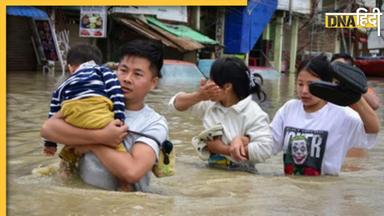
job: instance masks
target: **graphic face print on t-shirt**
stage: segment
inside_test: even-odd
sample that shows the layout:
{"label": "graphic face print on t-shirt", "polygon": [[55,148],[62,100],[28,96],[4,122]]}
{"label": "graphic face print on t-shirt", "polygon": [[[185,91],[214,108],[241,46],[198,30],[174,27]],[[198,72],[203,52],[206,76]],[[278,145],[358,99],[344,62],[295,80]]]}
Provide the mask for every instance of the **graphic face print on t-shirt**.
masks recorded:
{"label": "graphic face print on t-shirt", "polygon": [[328,133],[327,131],[315,130],[309,130],[290,127],[286,127],[284,131],[284,170],[285,174],[290,175],[321,175],[321,167],[324,155]]}
{"label": "graphic face print on t-shirt", "polygon": [[304,136],[298,135],[299,136],[294,136],[291,143],[291,153],[295,164],[302,165],[306,160],[308,155],[308,151],[307,148],[308,144],[306,139]]}

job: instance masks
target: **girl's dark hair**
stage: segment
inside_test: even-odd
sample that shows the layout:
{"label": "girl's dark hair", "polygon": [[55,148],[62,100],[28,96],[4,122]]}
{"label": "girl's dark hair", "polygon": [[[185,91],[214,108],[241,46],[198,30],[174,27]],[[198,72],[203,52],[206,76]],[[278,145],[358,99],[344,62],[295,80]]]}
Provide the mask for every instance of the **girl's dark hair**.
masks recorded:
{"label": "girl's dark hair", "polygon": [[80,43],[71,47],[68,52],[67,57],[67,64],[72,65],[79,65],[86,62],[93,60],[96,64],[100,65],[102,62],[102,53],[98,47],[88,44],[84,44]]}
{"label": "girl's dark hair", "polygon": [[155,76],[162,77],[162,75],[160,71],[163,65],[163,46],[161,42],[160,41],[150,40],[145,40],[137,39],[128,42],[121,47],[119,51],[119,61],[120,61],[126,56],[134,56],[141,57],[146,59],[150,62],[150,66],[151,70]]}
{"label": "girl's dark hair", "polygon": [[301,71],[306,70],[313,74],[314,75],[320,78],[321,80],[331,82],[333,78],[332,76],[332,72],[331,68],[330,63],[325,55],[321,54],[309,60],[304,60],[300,65],[298,68],[297,77]]}
{"label": "girl's dark hair", "polygon": [[245,98],[251,94],[256,93],[257,97],[263,102],[266,98],[266,93],[261,89],[261,85],[263,82],[263,78],[259,74],[255,73],[251,73],[249,69],[241,59],[228,57],[216,60],[213,64],[210,71],[210,77],[218,86],[223,87],[227,83],[231,83],[233,87],[235,93],[238,97],[241,100]]}

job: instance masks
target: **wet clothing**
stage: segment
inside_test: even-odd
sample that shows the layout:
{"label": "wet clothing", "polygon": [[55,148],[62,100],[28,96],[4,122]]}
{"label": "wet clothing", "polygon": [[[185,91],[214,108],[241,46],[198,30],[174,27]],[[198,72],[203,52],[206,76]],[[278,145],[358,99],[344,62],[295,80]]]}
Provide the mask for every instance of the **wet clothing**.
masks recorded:
{"label": "wet clothing", "polygon": [[116,119],[124,120],[125,99],[118,80],[115,73],[106,67],[96,65],[93,61],[89,61],[80,65],[78,69],[57,88],[53,93],[50,108],[49,117],[50,117],[61,109],[62,102],[68,100],[72,100],[96,96],[103,96],[109,98],[113,103],[113,111]]}
{"label": "wet clothing", "polygon": [[[145,105],[143,109],[136,111],[132,111],[126,110],[125,114],[126,118],[125,120],[125,124],[128,125],[130,130],[146,134],[151,136],[157,139],[161,143],[165,141],[167,137],[168,133],[168,128],[167,123],[165,118],[157,113],[152,109],[146,105]],[[139,142],[146,144],[151,147],[156,155],[157,159],[159,158],[159,154],[160,148],[156,142],[150,138],[138,136],[139,135],[129,134],[124,141],[124,146],[128,151],[132,148],[134,144]],[[134,186],[136,191],[148,191],[148,187],[150,182],[151,171],[147,171],[149,172],[138,182]],[[80,169],[82,169],[82,164],[79,165]],[[106,170],[103,166],[100,169]],[[81,173],[87,171],[80,170]],[[117,182],[115,181],[108,181],[111,182]],[[89,154],[94,154],[92,153],[86,153]]]}
{"label": "wet clothing", "polygon": [[[93,96],[91,97],[83,98],[75,100],[67,100],[62,103],[62,107],[60,111],[63,115],[65,121],[73,126],[80,128],[93,129],[97,129],[106,127],[110,122],[114,120],[114,114],[112,111],[112,101],[107,98],[103,96]],[[67,165],[71,171],[76,164],[78,158],[73,151],[66,146],[65,145],[59,153],[60,158],[68,163]],[[123,144],[121,142],[115,149],[124,153],[126,150]]]}
{"label": "wet clothing", "polygon": [[[223,107],[219,102],[206,101],[202,101],[190,107],[188,110],[191,114],[203,120],[203,126],[207,129],[219,124],[223,125],[223,133],[222,140],[225,144],[229,144],[237,136],[247,136],[251,139],[248,145],[248,150],[249,160],[241,163],[249,164],[253,166],[255,163],[264,161],[271,156],[273,140],[269,126],[269,120],[268,116],[259,106],[256,102],[252,100],[252,96],[248,96],[248,97],[240,101],[236,104],[230,107]],[[169,107],[177,112],[174,103],[177,94],[169,101]]]}
{"label": "wet clothing", "polygon": [[[59,111],[63,111],[65,121],[74,126],[82,128],[96,129],[104,127],[115,118],[124,121],[125,99],[118,80],[115,73],[106,67],[96,65],[93,60],[80,65],[77,70],[58,87],[53,93],[50,107],[49,118]],[[45,146],[57,146],[55,143],[45,140]],[[96,103],[98,107],[101,110],[96,109]],[[123,150],[121,145],[119,149]]]}
{"label": "wet clothing", "polygon": [[343,107],[328,103],[318,111],[310,113],[304,111],[303,103],[300,100],[294,99],[287,102],[279,109],[271,123],[274,143],[273,150],[274,155],[283,150],[284,170],[285,174],[308,175],[319,175],[323,174],[336,175],[340,172],[343,161],[348,150],[352,147],[367,148],[371,148],[376,142],[377,134],[368,134],[365,132],[364,125],[358,113],[348,107]]}

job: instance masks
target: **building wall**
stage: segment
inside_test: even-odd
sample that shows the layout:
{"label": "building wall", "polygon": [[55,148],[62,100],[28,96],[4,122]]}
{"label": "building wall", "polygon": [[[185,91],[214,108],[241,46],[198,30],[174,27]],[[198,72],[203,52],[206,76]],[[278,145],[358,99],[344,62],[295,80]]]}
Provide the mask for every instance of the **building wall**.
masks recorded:
{"label": "building wall", "polygon": [[7,67],[7,71],[29,71],[36,70],[37,64],[36,56],[33,47],[31,39],[32,33],[31,24],[31,20],[25,17],[11,16],[7,16],[6,37],[6,45]]}
{"label": "building wall", "polygon": [[299,28],[299,35],[298,54],[303,55],[309,53],[319,53],[323,52],[328,53],[335,53],[335,48],[336,38],[337,31],[330,29],[326,29],[322,24],[312,26],[312,24],[308,24],[303,27],[301,25]]}
{"label": "building wall", "polygon": [[55,12],[55,27],[56,33],[58,33],[62,31],[69,31],[69,45],[71,46],[78,43],[91,43],[91,39],[79,37],[79,19],[80,15],[78,10],[77,12],[72,11],[68,11],[56,9]]}
{"label": "building wall", "polygon": [[78,23],[70,23],[72,24],[67,24],[67,28],[69,31],[69,42],[70,46],[77,43],[90,43],[90,38],[85,38],[79,37],[79,27]]}

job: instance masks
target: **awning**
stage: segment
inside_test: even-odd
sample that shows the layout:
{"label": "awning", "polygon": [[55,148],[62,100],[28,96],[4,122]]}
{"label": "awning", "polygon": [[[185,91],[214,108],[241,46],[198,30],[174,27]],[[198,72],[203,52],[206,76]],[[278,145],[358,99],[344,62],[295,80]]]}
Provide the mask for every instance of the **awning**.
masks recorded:
{"label": "awning", "polygon": [[46,20],[49,19],[49,18],[46,12],[37,8],[28,6],[7,6],[7,15],[17,16],[30,17],[34,19],[42,20]]}
{"label": "awning", "polygon": [[165,46],[174,48],[182,52],[187,52],[197,50],[205,47],[204,45],[196,41],[186,38],[182,37],[178,37],[158,27],[145,22],[146,20],[142,17],[144,21],[137,17],[114,17],[114,19],[130,28],[131,29],[148,38],[154,39],[162,41]]}
{"label": "awning", "polygon": [[183,25],[178,25],[162,23],[162,22],[153,17],[146,17],[146,19],[149,23],[175,35],[179,37],[189,38],[189,39],[205,44],[214,45],[219,44],[218,42],[192,29],[187,26]]}
{"label": "awning", "polygon": [[248,53],[252,49],[262,33],[269,22],[276,9],[277,5],[277,0],[248,0],[248,7],[231,7],[226,10],[225,24],[224,33],[224,43],[225,47],[224,52],[228,54],[244,53]]}
{"label": "awning", "polygon": [[173,43],[166,38],[157,33],[149,28],[146,24],[138,19],[119,18],[115,18],[115,20],[116,20],[123,24],[142,35],[148,38],[153,39],[161,40],[162,41],[164,45],[175,48],[178,48]]}

